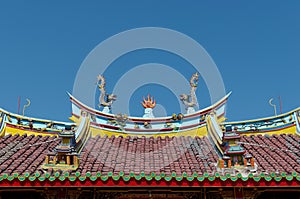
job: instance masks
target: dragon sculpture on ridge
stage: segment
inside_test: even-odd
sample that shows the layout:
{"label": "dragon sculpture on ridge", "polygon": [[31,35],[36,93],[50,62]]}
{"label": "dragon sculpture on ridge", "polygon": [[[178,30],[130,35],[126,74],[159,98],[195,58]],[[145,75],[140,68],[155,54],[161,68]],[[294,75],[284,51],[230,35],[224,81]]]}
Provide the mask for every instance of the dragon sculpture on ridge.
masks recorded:
{"label": "dragon sculpture on ridge", "polygon": [[180,100],[182,101],[186,108],[187,109],[187,113],[191,113],[195,112],[194,107],[195,106],[198,104],[196,95],[195,93],[197,88],[198,80],[199,76],[198,73],[194,73],[191,78],[190,80],[190,84],[191,88],[190,91],[190,95],[185,94],[181,94],[180,96]]}
{"label": "dragon sculpture on ridge", "polygon": [[[113,94],[106,94],[105,85],[106,84],[105,79],[103,75],[98,75],[97,78],[97,84],[100,91],[99,102],[98,107],[103,106],[104,108],[105,109],[110,108],[115,100],[117,99],[117,96]],[[106,110],[105,112],[107,112]]]}

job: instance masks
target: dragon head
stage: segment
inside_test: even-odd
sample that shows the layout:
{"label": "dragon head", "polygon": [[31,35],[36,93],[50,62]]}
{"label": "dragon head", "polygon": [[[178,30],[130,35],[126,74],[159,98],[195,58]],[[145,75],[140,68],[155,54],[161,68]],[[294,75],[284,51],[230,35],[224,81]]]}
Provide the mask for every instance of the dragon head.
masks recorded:
{"label": "dragon head", "polygon": [[107,102],[115,101],[117,98],[117,96],[113,94],[107,94]]}
{"label": "dragon head", "polygon": [[183,101],[188,101],[189,97],[187,94],[181,94],[180,96],[180,100]]}

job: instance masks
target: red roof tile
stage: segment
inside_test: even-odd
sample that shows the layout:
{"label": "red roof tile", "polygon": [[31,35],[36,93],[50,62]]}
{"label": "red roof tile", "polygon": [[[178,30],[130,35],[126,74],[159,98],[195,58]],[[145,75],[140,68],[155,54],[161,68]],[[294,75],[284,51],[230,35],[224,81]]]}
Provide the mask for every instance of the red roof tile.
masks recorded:
{"label": "red roof tile", "polygon": [[202,174],[206,172],[210,173],[216,170],[213,164],[217,162],[218,157],[211,144],[206,137],[202,138],[180,137],[167,137],[163,138],[129,137],[106,137],[95,136],[97,137],[90,138],[86,145],[83,149],[80,156],[80,164],[78,170],[85,174],[88,171],[95,172],[100,171],[103,175],[107,175],[109,171],[117,174],[122,171],[125,175],[129,175],[131,172],[137,174],[144,172],[146,176],[152,173],[164,173],[169,176],[173,171],[180,175],[185,171],[189,176],[195,173]]}
{"label": "red roof tile", "polygon": [[24,135],[20,136],[18,135],[10,136],[12,135],[7,135],[0,138],[0,148],[1,146],[0,155],[0,175],[5,173],[9,175],[16,173],[20,175],[24,174],[26,172],[32,174],[37,171],[44,162],[45,155],[48,151],[52,151],[58,144],[59,140],[54,137],[45,136],[45,137],[40,136],[36,136],[30,135],[31,136]]}
{"label": "red roof tile", "polygon": [[255,158],[258,165],[258,170],[261,172],[280,172],[278,173],[285,172],[291,174],[293,171],[300,172],[300,137],[295,135],[291,135],[281,134],[282,135],[262,136],[263,135],[256,136],[252,136],[248,137],[244,135],[240,141],[248,143],[243,145],[246,150]]}
{"label": "red roof tile", "polygon": [[[103,177],[111,173],[118,176],[121,172],[126,176],[133,174],[138,175],[142,173],[146,175],[154,174],[159,175],[163,173],[167,176],[171,176],[175,172],[178,177],[186,173],[187,177],[197,173],[200,177],[206,173],[215,173],[216,169],[215,164],[219,158],[213,146],[207,137],[191,137],[187,136],[175,137],[152,137],[148,138],[144,137],[106,137],[95,136],[90,138],[80,153],[80,163],[77,171],[54,171],[50,169],[46,172],[57,177],[68,173],[72,175],[79,172],[81,176],[85,176],[88,172],[94,177],[99,171]],[[10,176],[14,174],[23,175],[33,175],[37,173],[42,176],[46,174],[40,167],[44,162],[46,154],[54,149],[60,142],[56,137],[50,137],[18,135],[8,135],[0,138],[0,175],[6,174]],[[250,144],[243,144],[246,151],[254,157],[258,166],[258,172],[285,172],[289,174],[295,171],[300,172],[299,144],[300,138],[294,135],[284,135],[260,136],[242,136],[241,141]]]}

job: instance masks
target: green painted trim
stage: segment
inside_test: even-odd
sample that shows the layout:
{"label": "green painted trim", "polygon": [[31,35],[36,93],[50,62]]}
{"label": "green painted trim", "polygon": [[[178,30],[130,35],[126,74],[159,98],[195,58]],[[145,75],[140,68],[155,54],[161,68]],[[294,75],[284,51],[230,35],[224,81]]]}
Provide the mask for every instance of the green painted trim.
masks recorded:
{"label": "green painted trim", "polygon": [[116,181],[117,181],[121,178],[120,177],[119,175],[114,175],[116,176],[112,176],[112,179]]}
{"label": "green painted trim", "polygon": [[276,182],[277,181],[278,182],[282,180],[282,178],[283,177],[279,176],[274,178]]}
{"label": "green painted trim", "polygon": [[153,172],[151,172],[150,175],[151,177],[155,177],[157,175]]}
{"label": "green painted trim", "polygon": [[220,176],[220,178],[222,181],[226,181],[228,178],[225,176]]}
{"label": "green painted trim", "polygon": [[97,177],[100,177],[101,176],[101,172],[98,171],[96,174]]}
{"label": "green painted trim", "polygon": [[140,174],[141,177],[145,177],[145,173],[142,171]]}
{"label": "green painted trim", "polygon": [[4,173],[3,175],[3,179],[7,179],[8,175],[9,174]]}
{"label": "green painted trim", "polygon": [[8,175],[7,180],[11,181],[15,179],[15,177],[13,176],[9,176]]}
{"label": "green painted trim", "polygon": [[107,176],[112,177],[113,175],[113,173],[112,172],[108,172]]}
{"label": "green painted trim", "polygon": [[154,177],[156,181],[162,180],[161,179],[161,177],[160,176],[156,176]]}
{"label": "green painted trim", "polygon": [[215,176],[209,176],[208,179],[210,181],[214,181],[215,180]]}
{"label": "green painted trim", "polygon": [[81,174],[78,170],[75,174],[76,177],[80,177],[81,175]]}
{"label": "green painted trim", "polygon": [[261,177],[259,176],[255,176],[257,177],[253,177],[254,181],[258,182],[259,180],[260,182]]}
{"label": "green painted trim", "polygon": [[56,172],[55,171],[54,176],[57,178],[61,175],[60,172]]}
{"label": "green painted trim", "polygon": [[246,181],[250,178],[247,177],[241,177],[242,181]]}
{"label": "green painted trim", "polygon": [[19,176],[18,179],[19,181],[23,181],[27,178],[23,176]]}
{"label": "green painted trim", "polygon": [[184,178],[181,176],[176,176],[175,180],[176,178],[176,181],[180,181]]}
{"label": "green painted trim", "polygon": [[192,181],[193,181],[195,177],[193,176],[189,176],[191,177],[187,177],[186,179],[191,182]]}
{"label": "green painted trim", "polygon": [[217,171],[215,174],[215,177],[220,177],[220,175]]}
{"label": "green painted trim", "polygon": [[125,181],[129,181],[130,180],[130,176],[122,176],[123,180]]}
{"label": "green painted trim", "polygon": [[170,176],[166,177],[163,178],[167,181],[171,181],[172,177]]}
{"label": "green painted trim", "polygon": [[64,176],[60,176],[58,179],[61,181],[64,181],[66,178]]}
{"label": "green painted trim", "polygon": [[46,178],[48,178],[52,175],[50,173],[46,172],[45,175]]}
{"label": "green painted trim", "polygon": [[151,176],[145,176],[145,179],[148,181],[152,180],[154,178]]}
{"label": "green painted trim", "polygon": [[73,180],[74,182],[77,178],[73,176],[69,176],[68,179],[73,182]]}
{"label": "green painted trim", "polygon": [[233,182],[237,181],[238,177],[236,176],[232,176],[230,177],[231,181],[235,181]]}
{"label": "green painted trim", "polygon": [[86,180],[86,176],[80,176],[78,179],[81,181],[85,181]]}
{"label": "green painted trim", "polygon": [[201,182],[205,179],[203,176],[199,176],[201,177],[197,177],[197,180]]}
{"label": "green painted trim", "polygon": [[56,178],[52,176],[50,176],[49,179],[49,181],[54,181]]}
{"label": "green painted trim", "polygon": [[88,178],[92,181],[96,181],[97,180],[97,176],[91,176]]}
{"label": "green painted trim", "polygon": [[272,180],[272,177],[270,176],[265,176],[264,179],[269,182],[270,181]]}
{"label": "green painted trim", "polygon": [[108,180],[108,176],[102,176],[99,178],[103,181],[107,181]]}
{"label": "green painted trim", "polygon": [[171,176],[174,177],[176,177],[176,173],[174,172],[172,172]]}
{"label": "green painted trim", "polygon": [[88,171],[85,176],[88,177],[92,176],[91,175],[90,171],[89,173]]}
{"label": "green painted trim", "polygon": [[137,175],[133,177],[137,180],[141,180],[142,177],[139,175]]}
{"label": "green painted trim", "polygon": [[34,176],[30,176],[28,179],[31,181],[35,181],[36,177]]}
{"label": "green painted trim", "polygon": [[292,181],[294,177],[292,176],[286,176],[285,178],[287,179],[285,180]]}
{"label": "green painted trim", "polygon": [[44,176],[41,176],[37,179],[42,182],[43,181],[46,179]]}

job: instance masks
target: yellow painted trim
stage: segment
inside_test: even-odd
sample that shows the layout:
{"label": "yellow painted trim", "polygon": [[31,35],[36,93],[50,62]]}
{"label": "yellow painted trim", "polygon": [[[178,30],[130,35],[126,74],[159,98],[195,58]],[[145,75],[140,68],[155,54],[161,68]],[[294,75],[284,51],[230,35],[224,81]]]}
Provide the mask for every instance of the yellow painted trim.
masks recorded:
{"label": "yellow painted trim", "polygon": [[170,137],[189,136],[193,137],[198,136],[200,137],[207,136],[207,131],[206,126],[202,126],[202,127],[190,130],[179,132],[162,133],[158,134],[138,134],[140,135],[134,134],[126,133],[110,131],[96,128],[92,127],[91,128],[92,135],[93,137],[98,135],[102,137],[106,135],[109,137],[110,137],[113,135],[117,137],[120,136],[126,137],[127,136],[132,136],[143,137],[141,136],[149,137],[153,137],[157,138],[158,136],[163,137],[169,136]]}
{"label": "yellow painted trim", "polygon": [[276,116],[272,116],[268,117],[255,119],[240,121],[226,122],[222,123],[222,125],[238,124],[245,123],[250,123],[263,121],[268,120],[279,119],[283,117],[285,117],[289,115],[291,115],[295,112],[300,110],[300,107],[299,107],[295,109],[286,113],[281,114]]}
{"label": "yellow painted trim", "polygon": [[9,112],[1,108],[0,107],[0,112],[2,112],[13,117],[19,118],[23,120],[27,120],[31,119],[31,120],[44,123],[48,123],[53,122],[53,123],[61,125],[70,124],[70,122],[54,121],[56,120],[43,119],[32,117],[25,116]]}
{"label": "yellow painted trim", "polygon": [[286,134],[290,134],[297,135],[296,132],[296,126],[292,126],[284,129],[275,130],[264,132],[247,132],[245,133],[241,132],[240,135],[244,135],[249,136],[254,135],[258,136],[256,135],[275,135]]}
{"label": "yellow painted trim", "polygon": [[3,137],[5,135],[6,129],[6,123],[3,124],[4,126],[0,133],[0,137]]}
{"label": "yellow painted trim", "polygon": [[45,136],[56,136],[56,134],[51,134],[43,132],[35,132],[28,130],[17,129],[15,128],[6,126],[5,128],[4,135],[8,135],[9,134],[14,135],[18,134],[21,135],[25,135],[23,134],[38,136],[38,135]]}
{"label": "yellow painted trim", "polygon": [[67,119],[69,119],[69,120],[77,124],[79,122],[79,118],[78,118],[73,115]]}

